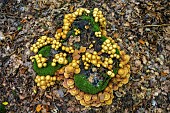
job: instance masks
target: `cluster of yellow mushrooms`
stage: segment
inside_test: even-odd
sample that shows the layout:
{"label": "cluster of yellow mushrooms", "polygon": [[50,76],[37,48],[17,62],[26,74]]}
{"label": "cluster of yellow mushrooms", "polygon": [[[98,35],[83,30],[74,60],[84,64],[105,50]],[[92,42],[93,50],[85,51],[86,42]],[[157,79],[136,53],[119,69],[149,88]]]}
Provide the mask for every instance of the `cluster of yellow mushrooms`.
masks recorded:
{"label": "cluster of yellow mushrooms", "polygon": [[36,43],[31,46],[30,50],[34,52],[35,53],[37,53],[39,48],[40,48],[48,44],[51,44],[54,39],[52,38],[50,38],[46,36],[43,36],[39,38]]}
{"label": "cluster of yellow mushrooms", "polygon": [[55,54],[55,56],[51,65],[54,66],[56,66],[56,62],[58,62],[60,64],[64,64],[65,66],[68,62],[68,60],[66,58],[67,54],[65,53],[58,53],[60,54]]}
{"label": "cluster of yellow mushrooms", "polygon": [[[92,64],[97,67],[101,67],[102,66],[108,69],[107,74],[112,78],[109,82],[107,87],[102,91],[94,95],[86,93],[80,90],[75,86],[74,79],[74,74],[79,74],[81,71],[80,66],[79,68],[80,63],[80,59],[76,60],[72,60],[69,64],[66,58],[67,54],[71,54],[75,52],[75,49],[72,47],[67,47],[63,45],[62,44],[60,40],[62,39],[66,39],[67,34],[70,29],[72,24],[76,18],[76,17],[81,16],[85,11],[88,15],[91,11],[84,8],[79,8],[74,12],[70,14],[66,14],[64,17],[62,31],[60,32],[56,32],[55,37],[55,38],[56,39],[45,36],[40,37],[36,43],[31,46],[30,50],[37,54],[38,50],[38,49],[48,44],[50,44],[53,49],[57,50],[60,48],[66,52],[57,53],[53,59],[51,65],[56,67],[56,63],[63,64],[64,66],[57,70],[54,76],[52,77],[48,75],[44,76],[37,75],[35,79],[37,86],[39,86],[43,89],[45,89],[50,86],[54,85],[56,80],[63,81],[63,87],[65,87],[71,95],[75,96],[75,98],[79,101],[81,105],[88,107],[93,106],[98,107],[104,105],[110,105],[112,102],[113,97],[114,99],[113,91],[115,91],[124,84],[128,83],[128,82],[130,75],[130,66],[128,63],[130,59],[130,57],[122,50],[120,50],[120,48],[115,41],[111,38],[106,36],[106,33],[107,34],[105,29],[106,25],[106,20],[102,14],[102,12],[98,8],[94,8],[93,13],[93,15],[95,22],[99,22],[101,28],[99,32],[95,32],[96,37],[101,37],[102,35],[106,37],[107,39],[103,42],[102,46],[101,44],[102,49],[100,52],[92,51],[94,52],[85,51],[85,54],[80,57],[84,64],[84,67],[86,71],[89,67],[91,63]],[[46,62],[47,58],[43,58],[41,54],[30,57],[32,61],[36,60],[37,62],[38,68],[46,67],[47,66]],[[113,71],[113,65],[114,61],[113,58],[115,58],[119,60],[120,61],[119,66],[118,72],[116,75]],[[102,53],[106,53],[110,55],[108,58],[101,59],[101,55]],[[81,32],[77,29],[75,29],[76,35],[77,35]],[[120,54],[115,53],[118,50]],[[92,46],[88,48],[92,48],[94,46]]]}
{"label": "cluster of yellow mushrooms", "polygon": [[37,54],[39,55],[32,56],[30,57],[30,61],[31,59],[33,63],[34,59],[34,57],[37,62],[38,69],[39,68],[46,67],[47,65],[46,60],[47,62],[47,59],[43,57],[42,58],[42,54]]}
{"label": "cluster of yellow mushrooms", "polygon": [[56,80],[56,76],[50,77],[52,76],[48,75],[45,77],[46,76],[41,76],[37,75],[35,79],[35,81],[37,84],[38,87],[39,85],[42,89],[46,89],[46,88],[54,85]]}

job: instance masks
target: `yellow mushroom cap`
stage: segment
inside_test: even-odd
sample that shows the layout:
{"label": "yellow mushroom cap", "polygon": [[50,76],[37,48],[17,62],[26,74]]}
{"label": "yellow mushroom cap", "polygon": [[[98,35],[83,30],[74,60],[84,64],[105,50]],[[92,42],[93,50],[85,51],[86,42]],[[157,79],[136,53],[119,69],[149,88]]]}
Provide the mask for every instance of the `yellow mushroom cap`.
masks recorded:
{"label": "yellow mushroom cap", "polygon": [[42,63],[38,63],[38,68],[42,68],[43,64],[42,66]]}
{"label": "yellow mushroom cap", "polygon": [[111,90],[109,86],[107,87],[106,87],[104,91],[106,92],[110,92],[110,90]]}
{"label": "yellow mushroom cap", "polygon": [[45,76],[41,76],[40,78],[41,80],[45,80]]}
{"label": "yellow mushroom cap", "polygon": [[81,105],[86,106],[87,105],[83,99],[81,99],[80,102]]}
{"label": "yellow mushroom cap", "polygon": [[118,72],[119,75],[123,75],[124,73],[124,69],[119,69]]}
{"label": "yellow mushroom cap", "polygon": [[72,66],[68,66],[65,68],[65,72],[68,73],[74,72],[74,68]]}
{"label": "yellow mushroom cap", "polygon": [[72,79],[68,79],[67,82],[68,86],[70,86],[74,85],[74,80]]}
{"label": "yellow mushroom cap", "polygon": [[124,84],[127,84],[129,80],[128,78],[124,78],[121,82]]}
{"label": "yellow mushroom cap", "polygon": [[69,75],[71,74],[65,73],[64,72],[64,77],[67,78],[69,78]]}
{"label": "yellow mushroom cap", "polygon": [[47,87],[48,86],[41,86],[41,88],[45,90]]}
{"label": "yellow mushroom cap", "polygon": [[83,97],[78,94],[74,97],[78,100],[81,100]]}
{"label": "yellow mushroom cap", "polygon": [[50,75],[48,75],[44,78],[48,81],[51,79]]}
{"label": "yellow mushroom cap", "polygon": [[56,81],[57,77],[56,79],[56,76],[53,76],[52,79],[54,81]]}
{"label": "yellow mushroom cap", "polygon": [[50,84],[52,87],[55,83],[56,82],[50,82]]}
{"label": "yellow mushroom cap", "polygon": [[106,92],[104,92],[104,100],[109,100],[110,98],[110,93]]}
{"label": "yellow mushroom cap", "polygon": [[61,56],[58,60],[59,65],[60,64],[63,64],[64,62],[64,58],[62,57]]}
{"label": "yellow mushroom cap", "polygon": [[75,74],[79,74],[81,70],[79,69],[81,68],[76,68],[74,72]]}
{"label": "yellow mushroom cap", "polygon": [[124,60],[128,62],[130,60],[130,56],[129,55],[125,55],[124,58]]}
{"label": "yellow mushroom cap", "polygon": [[84,94],[84,100],[86,101],[90,101],[92,96],[89,94]]}
{"label": "yellow mushroom cap", "polygon": [[41,81],[40,84],[42,86],[46,86],[46,81]]}
{"label": "yellow mushroom cap", "polygon": [[110,100],[106,100],[105,103],[108,105],[112,104],[112,99],[108,99]]}

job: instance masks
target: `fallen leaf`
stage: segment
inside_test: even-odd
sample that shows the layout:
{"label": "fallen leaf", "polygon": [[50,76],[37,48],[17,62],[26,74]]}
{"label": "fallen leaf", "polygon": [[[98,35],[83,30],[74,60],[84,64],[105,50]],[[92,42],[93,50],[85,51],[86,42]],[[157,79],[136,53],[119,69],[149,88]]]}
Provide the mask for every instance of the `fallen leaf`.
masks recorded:
{"label": "fallen leaf", "polygon": [[119,34],[118,33],[114,33],[113,37],[116,38],[120,37],[119,36]]}
{"label": "fallen leaf", "polygon": [[145,40],[144,42],[141,38],[139,41],[140,44],[144,45],[145,44]]}
{"label": "fallen leaf", "polygon": [[75,56],[73,56],[74,61],[75,60],[78,60],[81,56],[79,54]]}
{"label": "fallen leaf", "polygon": [[41,103],[40,105],[39,103],[36,108],[36,111],[39,112],[41,111],[42,107]]}
{"label": "fallen leaf", "polygon": [[28,22],[27,21],[26,19],[23,19],[19,22],[24,23]]}
{"label": "fallen leaf", "polygon": [[8,102],[3,102],[2,104],[6,106],[7,104],[8,106]]}
{"label": "fallen leaf", "polygon": [[164,76],[168,75],[169,74],[165,72],[161,72],[161,75]]}

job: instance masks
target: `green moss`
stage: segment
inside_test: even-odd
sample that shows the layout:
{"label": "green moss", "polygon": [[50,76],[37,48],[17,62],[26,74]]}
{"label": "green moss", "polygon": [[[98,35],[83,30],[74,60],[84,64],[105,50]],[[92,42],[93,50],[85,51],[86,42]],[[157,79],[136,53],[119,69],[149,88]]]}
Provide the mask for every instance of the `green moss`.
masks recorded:
{"label": "green moss", "polygon": [[38,54],[42,54],[43,57],[49,57],[51,50],[51,46],[49,45],[47,46],[42,47],[38,53]]}
{"label": "green moss", "polygon": [[2,104],[0,104],[0,113],[6,113],[6,110],[4,105]]}
{"label": "green moss", "polygon": [[108,39],[106,37],[102,35],[101,38],[103,42]]}
{"label": "green moss", "polygon": [[119,55],[120,55],[120,51],[116,48],[116,52],[115,53]]}
{"label": "green moss", "polygon": [[[46,67],[38,68],[36,60],[35,59],[33,63],[33,67],[34,71],[38,74],[37,75],[43,76],[48,75],[53,76],[58,69],[62,67],[62,65],[58,64],[57,65],[53,67],[52,65],[51,67],[51,62],[47,62],[47,66]],[[47,58],[48,57],[50,56],[51,48],[51,46],[49,45],[47,46],[45,46],[39,50],[41,51],[38,52],[38,54],[42,54],[42,56]]]}
{"label": "green moss", "polygon": [[97,24],[92,16],[83,15],[81,18],[84,20],[85,20],[89,21],[92,27],[93,32],[99,32],[100,31],[100,27],[98,23]]}
{"label": "green moss", "polygon": [[34,71],[38,74],[36,75],[44,76],[48,75],[53,76],[57,70],[61,68],[63,66],[59,64],[57,64],[57,65],[53,67],[52,65],[51,67],[51,62],[47,62],[47,66],[46,67],[38,68],[37,63],[34,59],[33,67]]}
{"label": "green moss", "polygon": [[102,81],[101,80],[98,84],[98,86],[95,86],[88,81],[85,75],[81,74],[76,74],[78,75],[74,75],[74,77],[75,85],[81,90],[87,93],[92,94],[96,94],[101,91],[105,89],[107,86],[110,79],[107,75],[104,76],[107,76],[106,80]]}

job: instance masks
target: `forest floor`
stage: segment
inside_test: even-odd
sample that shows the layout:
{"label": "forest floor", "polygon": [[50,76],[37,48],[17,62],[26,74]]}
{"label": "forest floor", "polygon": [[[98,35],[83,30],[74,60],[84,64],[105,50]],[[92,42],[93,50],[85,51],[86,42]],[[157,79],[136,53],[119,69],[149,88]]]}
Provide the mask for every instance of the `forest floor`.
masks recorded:
{"label": "forest floor", "polygon": [[[80,2],[77,0],[49,0],[48,2],[44,0],[0,0],[0,103],[7,103],[5,107],[9,113],[32,113],[36,112],[36,107],[39,105],[43,106],[41,110],[42,113],[46,113],[48,111],[54,113],[76,113],[131,113],[166,113],[170,112],[170,76],[169,72],[170,60],[170,8],[169,10],[170,3],[166,0],[108,0],[81,0]],[[112,105],[99,107],[100,108],[89,108],[87,109],[80,105],[78,101],[74,97],[67,93],[60,83],[57,83],[54,87],[48,88],[45,92],[37,87],[34,81],[36,75],[32,67],[32,63],[29,59],[31,53],[29,49],[34,40],[43,35],[46,35],[54,37],[56,30],[62,26],[64,14],[70,13],[81,7],[91,9],[97,7],[102,11],[107,21],[107,32],[108,36],[113,37],[115,41],[119,44],[121,48],[125,50],[131,57],[130,63],[131,67],[131,76],[128,84],[125,85],[114,93],[115,99],[114,97]]]}

